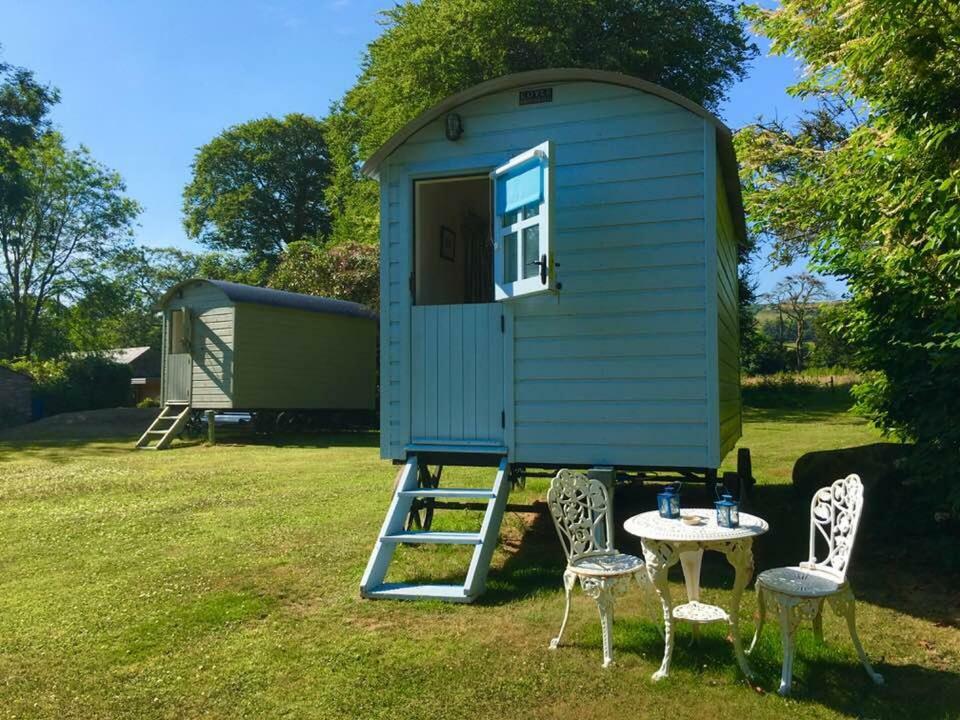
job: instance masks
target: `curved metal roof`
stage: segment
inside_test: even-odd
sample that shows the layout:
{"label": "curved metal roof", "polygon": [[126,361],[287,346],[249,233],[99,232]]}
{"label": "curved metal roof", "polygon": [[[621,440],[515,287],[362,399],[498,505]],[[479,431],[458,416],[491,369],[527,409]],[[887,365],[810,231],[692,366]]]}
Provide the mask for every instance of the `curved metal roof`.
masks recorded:
{"label": "curved metal roof", "polygon": [[642,79],[617,72],[575,68],[553,68],[522,72],[496,78],[479,84],[450,96],[423,112],[400,129],[363,164],[362,172],[370,177],[376,177],[383,162],[401,145],[413,135],[433,121],[465,103],[489,95],[519,87],[561,82],[596,82],[622,86],[655,95],[680,106],[710,122],[716,129],[720,169],[735,228],[742,243],[746,242],[746,231],[737,165],[730,128],[706,109],[673,91]]}
{"label": "curved metal roof", "polygon": [[159,302],[158,306],[164,306],[177,292],[194,283],[204,283],[212,285],[224,293],[231,302],[273,306],[326,314],[340,315],[365,319],[376,320],[377,314],[365,306],[358,303],[241,284],[226,281],[195,278],[179,283],[166,292]]}

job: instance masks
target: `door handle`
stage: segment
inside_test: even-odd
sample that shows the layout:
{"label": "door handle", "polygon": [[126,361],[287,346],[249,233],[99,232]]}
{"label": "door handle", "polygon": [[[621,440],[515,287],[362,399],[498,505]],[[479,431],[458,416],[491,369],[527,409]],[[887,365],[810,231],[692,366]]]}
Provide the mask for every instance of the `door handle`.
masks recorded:
{"label": "door handle", "polygon": [[547,276],[548,266],[547,257],[544,253],[539,261],[534,261],[529,264],[540,266],[539,267],[539,271],[541,283],[546,286],[547,282]]}

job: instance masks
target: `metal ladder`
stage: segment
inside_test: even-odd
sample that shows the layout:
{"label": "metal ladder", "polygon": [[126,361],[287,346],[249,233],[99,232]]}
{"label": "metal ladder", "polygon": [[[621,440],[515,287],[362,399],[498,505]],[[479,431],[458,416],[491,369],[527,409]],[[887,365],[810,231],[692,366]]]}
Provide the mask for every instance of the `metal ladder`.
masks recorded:
{"label": "metal ladder", "polygon": [[136,449],[159,450],[168,447],[184,426],[188,420],[191,408],[189,403],[171,403],[165,405],[158,416],[138,440],[136,445]]}
{"label": "metal ladder", "polygon": [[[410,456],[401,471],[399,481],[378,538],[361,581],[360,589],[362,597],[377,599],[435,599],[454,602],[470,603],[484,591],[487,573],[498,539],[500,527],[510,489],[509,468],[506,457],[501,458],[492,489],[458,488],[422,488],[418,486],[418,462],[416,456]],[[472,545],[474,549],[464,585],[384,583],[388,568],[398,544],[426,544],[444,544]],[[414,501],[425,498],[486,501],[487,505],[479,532],[442,532],[405,530],[405,522]]]}

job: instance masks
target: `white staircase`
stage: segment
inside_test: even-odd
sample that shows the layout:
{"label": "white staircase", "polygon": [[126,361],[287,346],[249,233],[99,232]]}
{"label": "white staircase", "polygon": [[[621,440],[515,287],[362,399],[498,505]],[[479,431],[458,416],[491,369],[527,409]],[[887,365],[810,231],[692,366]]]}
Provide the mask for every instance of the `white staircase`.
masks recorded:
{"label": "white staircase", "polygon": [[[501,459],[492,489],[454,488],[418,488],[418,464],[416,456],[411,456],[402,470],[398,484],[379,536],[361,582],[361,595],[366,598],[383,599],[433,599],[468,603],[477,598],[484,590],[487,573],[498,539],[500,526],[510,489],[508,465],[505,457]],[[383,583],[388,568],[398,544],[443,544],[472,545],[474,549],[464,585]],[[405,522],[414,500],[423,498],[483,501],[487,506],[479,532],[405,531]]]}
{"label": "white staircase", "polygon": [[176,403],[172,402],[166,404],[157,417],[139,439],[136,445],[136,449],[160,450],[166,448],[180,432],[188,420],[191,408],[189,403]]}

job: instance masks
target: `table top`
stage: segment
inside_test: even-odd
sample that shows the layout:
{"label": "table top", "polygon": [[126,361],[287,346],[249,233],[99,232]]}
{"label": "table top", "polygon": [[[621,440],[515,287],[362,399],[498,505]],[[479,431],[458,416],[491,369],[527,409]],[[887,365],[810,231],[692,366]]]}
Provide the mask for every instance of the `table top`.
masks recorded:
{"label": "table top", "polygon": [[[656,510],[643,513],[630,517],[624,524],[624,528],[629,534],[651,540],[682,542],[710,542],[741,539],[761,535],[769,530],[769,524],[761,518],[743,512],[739,512],[739,526],[735,528],[720,527],[716,521],[716,511],[712,508],[681,508],[681,519],[672,519],[662,518]],[[690,525],[681,520],[685,516],[699,516],[703,522],[699,525]]]}

